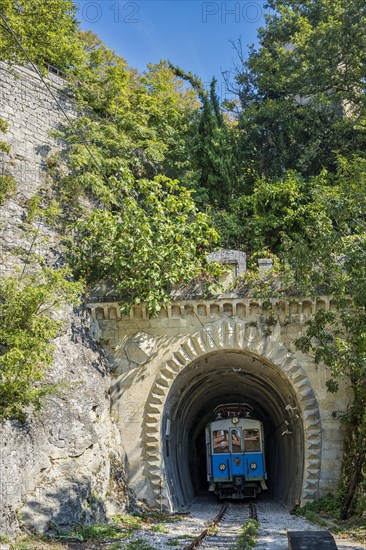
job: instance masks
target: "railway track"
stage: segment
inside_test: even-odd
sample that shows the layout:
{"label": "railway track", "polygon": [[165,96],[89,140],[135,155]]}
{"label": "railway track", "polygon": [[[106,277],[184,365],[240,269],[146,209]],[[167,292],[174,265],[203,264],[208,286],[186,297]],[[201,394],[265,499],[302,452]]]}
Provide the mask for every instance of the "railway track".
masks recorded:
{"label": "railway track", "polygon": [[248,504],[236,503],[228,503],[226,502],[208,527],[190,544],[185,546],[184,550],[193,550],[197,548],[204,549],[228,549],[233,549],[237,547],[237,542],[241,532],[243,524],[250,518],[257,519],[256,505],[252,502]]}

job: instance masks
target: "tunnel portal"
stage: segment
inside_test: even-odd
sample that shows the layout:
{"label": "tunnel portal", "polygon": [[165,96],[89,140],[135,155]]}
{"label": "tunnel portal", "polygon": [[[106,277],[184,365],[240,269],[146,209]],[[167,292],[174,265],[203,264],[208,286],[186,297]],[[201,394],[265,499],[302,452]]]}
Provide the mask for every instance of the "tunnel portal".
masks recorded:
{"label": "tunnel portal", "polygon": [[206,424],[212,420],[214,408],[223,403],[249,403],[254,409],[253,418],[263,421],[265,434],[265,447],[269,494],[274,498],[286,504],[291,504],[301,496],[304,468],[304,429],[299,407],[294,390],[286,377],[280,370],[263,358],[243,353],[227,352],[217,352],[198,359],[185,368],[176,378],[166,400],[162,422],[164,466],[167,483],[173,507],[178,508],[189,503],[199,492],[207,491],[204,433]]}
{"label": "tunnel portal", "polygon": [[97,302],[89,304],[93,322],[91,326],[95,338],[102,338],[113,373],[111,388],[112,411],[123,447],[128,468],[128,481],[138,497],[152,506],[173,510],[189,502],[199,491],[207,490],[203,432],[213,410],[217,405],[227,402],[246,402],[253,406],[257,418],[263,421],[265,432],[269,493],[275,498],[291,506],[299,496],[304,504],[335,490],[339,479],[344,436],[344,430],[340,418],[348,408],[352,395],[347,380],[341,381],[338,394],[327,393],[326,384],[329,374],[325,366],[316,364],[313,357],[299,352],[293,342],[305,329],[307,321],[315,311],[332,309],[331,297],[322,297],[313,302],[307,299],[286,302],[273,298],[270,311],[259,301],[239,296],[220,296],[210,300],[177,300],[163,308],[157,317],[150,317],[143,305],[135,305],[128,314],[121,311],[117,302]]}

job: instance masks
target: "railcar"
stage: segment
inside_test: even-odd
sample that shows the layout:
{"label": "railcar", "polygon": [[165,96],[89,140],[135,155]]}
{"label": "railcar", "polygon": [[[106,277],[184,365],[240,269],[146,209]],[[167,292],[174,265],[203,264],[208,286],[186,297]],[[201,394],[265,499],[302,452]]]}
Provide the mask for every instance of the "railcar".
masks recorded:
{"label": "railcar", "polygon": [[246,404],[227,404],[216,407],[215,411],[216,419],[206,426],[206,441],[207,479],[209,483],[209,491],[213,492],[220,498],[235,498],[239,499],[257,496],[261,491],[267,489],[266,482],[267,476],[265,462],[264,435],[263,426],[261,422],[250,417],[253,411],[252,407]]}

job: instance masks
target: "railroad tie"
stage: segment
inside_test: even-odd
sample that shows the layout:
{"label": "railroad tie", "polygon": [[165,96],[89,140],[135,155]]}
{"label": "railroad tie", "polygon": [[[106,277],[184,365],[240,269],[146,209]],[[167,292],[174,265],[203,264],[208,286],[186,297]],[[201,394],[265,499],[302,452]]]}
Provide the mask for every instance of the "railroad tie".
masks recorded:
{"label": "railroad tie", "polygon": [[234,515],[231,513],[223,518],[218,527],[218,533],[214,535],[208,535],[203,541],[201,547],[210,550],[232,549],[236,547],[237,541],[240,535],[244,519],[242,514]]}

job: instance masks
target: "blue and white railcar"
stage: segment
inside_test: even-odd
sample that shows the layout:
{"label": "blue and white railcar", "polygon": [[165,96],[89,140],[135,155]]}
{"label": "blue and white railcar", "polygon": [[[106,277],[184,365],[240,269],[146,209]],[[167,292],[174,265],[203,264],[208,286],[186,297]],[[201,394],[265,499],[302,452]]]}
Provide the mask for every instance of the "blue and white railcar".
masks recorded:
{"label": "blue and white railcar", "polygon": [[209,489],[221,498],[237,498],[256,497],[262,490],[267,489],[266,482],[267,476],[265,462],[264,435],[262,422],[248,417],[251,409],[248,405],[238,404],[221,405],[215,409],[216,420],[206,426],[207,478],[209,485]]}

